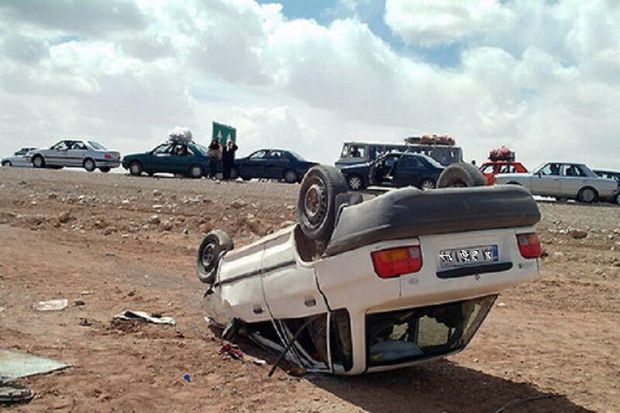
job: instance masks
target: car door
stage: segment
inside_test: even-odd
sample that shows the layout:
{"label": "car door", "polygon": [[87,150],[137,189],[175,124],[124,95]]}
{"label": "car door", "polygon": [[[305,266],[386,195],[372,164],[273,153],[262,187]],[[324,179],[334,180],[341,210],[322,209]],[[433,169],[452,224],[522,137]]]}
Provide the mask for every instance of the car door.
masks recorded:
{"label": "car door", "polygon": [[560,194],[567,197],[575,198],[580,190],[582,188],[588,185],[587,176],[582,170],[579,165],[571,164],[566,164],[561,167],[561,180]]}
{"label": "car door", "polygon": [[400,158],[394,168],[393,179],[394,186],[400,187],[409,185],[419,187],[421,181],[423,177],[425,169],[421,161],[415,155],[402,155]]}
{"label": "car door", "polygon": [[149,155],[145,157],[145,160],[143,164],[144,169],[151,172],[170,172],[170,167],[171,153],[173,145],[172,143],[165,143],[155,148]]}
{"label": "car door", "polygon": [[79,141],[74,141],[70,146],[67,152],[66,161],[66,165],[69,166],[78,167],[82,166],[84,160],[87,154],[87,148],[84,143]]}
{"label": "car door", "polygon": [[54,145],[48,150],[42,151],[45,161],[47,165],[60,166],[66,165],[68,155],[67,153],[71,143],[70,141],[60,141]]}
{"label": "car door", "polygon": [[177,143],[172,146],[170,153],[169,164],[168,166],[171,173],[185,174],[189,172],[192,156],[193,158],[193,153],[189,147],[183,143]]}
{"label": "car door", "polygon": [[531,179],[530,190],[533,194],[549,196],[560,195],[561,178],[560,173],[560,164],[549,163],[540,169]]}
{"label": "car door", "polygon": [[264,178],[264,167],[265,157],[269,151],[265,150],[260,150],[251,154],[243,163],[241,172],[244,177],[253,178]]}
{"label": "car door", "polygon": [[290,162],[285,152],[277,150],[271,150],[264,156],[264,169],[263,173],[265,178],[276,179],[282,179],[284,175],[284,170],[288,168]]}

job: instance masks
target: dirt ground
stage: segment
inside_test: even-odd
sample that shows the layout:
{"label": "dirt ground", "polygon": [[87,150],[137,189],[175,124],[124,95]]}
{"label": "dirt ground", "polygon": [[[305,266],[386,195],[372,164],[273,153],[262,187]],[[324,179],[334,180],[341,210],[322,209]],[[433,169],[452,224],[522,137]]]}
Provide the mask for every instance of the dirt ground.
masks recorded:
{"label": "dirt ground", "polygon": [[[246,345],[247,361],[225,360],[217,353],[221,344],[205,323],[202,299],[205,288],[194,275],[194,255],[203,233],[217,227],[230,231],[239,246],[288,224],[294,219],[298,185],[259,182],[239,183],[131,177],[115,174],[0,168],[0,347],[55,358],[74,366],[62,371],[23,380],[37,395],[29,404],[11,407],[7,411],[144,412],[160,411],[259,412],[495,412],[506,405],[505,412],[620,412],[620,206],[539,203],[545,219],[537,226],[547,251],[541,280],[504,292],[468,349],[448,359],[394,372],[348,378],[317,375],[294,377],[279,369],[271,379],[267,375],[274,357]],[[129,308],[176,317],[177,326],[138,325],[126,328],[110,323],[114,315]],[[70,307],[58,312],[36,312],[33,303],[54,298],[69,298]],[[269,361],[262,367],[250,361],[255,355]]]}

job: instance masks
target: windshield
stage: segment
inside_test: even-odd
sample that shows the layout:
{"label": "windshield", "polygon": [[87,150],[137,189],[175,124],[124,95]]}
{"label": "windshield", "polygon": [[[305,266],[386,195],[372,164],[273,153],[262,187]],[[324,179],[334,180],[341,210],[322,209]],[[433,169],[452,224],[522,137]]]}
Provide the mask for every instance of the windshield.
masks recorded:
{"label": "windshield", "polygon": [[92,141],[88,141],[89,145],[93,148],[97,150],[107,150],[105,147],[97,142]]}
{"label": "windshield", "polygon": [[491,308],[497,296],[488,296],[471,300],[419,308],[367,315],[366,320],[366,329],[368,366],[378,366],[402,363],[445,354],[464,348],[473,336]]}
{"label": "windshield", "polygon": [[420,154],[419,156],[423,158],[434,167],[437,168],[444,168],[441,164],[434,159],[429,156]]}

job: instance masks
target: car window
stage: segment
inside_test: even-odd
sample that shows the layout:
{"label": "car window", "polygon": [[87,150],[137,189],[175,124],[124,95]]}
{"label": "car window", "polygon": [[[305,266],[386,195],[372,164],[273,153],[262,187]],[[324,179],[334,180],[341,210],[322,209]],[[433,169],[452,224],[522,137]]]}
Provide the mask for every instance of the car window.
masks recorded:
{"label": "car window", "polygon": [[176,156],[189,156],[194,154],[190,151],[190,150],[187,145],[180,143],[176,143],[178,144],[174,144],[172,148],[171,153]]}
{"label": "car window", "polygon": [[483,173],[491,173],[493,169],[493,165],[491,164],[486,164],[488,165],[483,165],[480,170]]}
{"label": "car window", "polygon": [[162,144],[155,148],[152,152],[153,154],[158,155],[165,154],[169,154],[172,147],[172,145],[170,144]]}
{"label": "car window", "polygon": [[[202,154],[203,156],[207,156],[208,150],[207,148],[199,144],[194,143],[194,146],[195,150]],[[191,147],[190,148],[191,150]]]}
{"label": "car window", "polygon": [[69,148],[69,142],[67,141],[61,141],[54,145],[51,149],[56,150],[68,150]]}
{"label": "car window", "polygon": [[562,165],[561,170],[561,174],[562,176],[573,177],[582,177],[587,175],[583,172],[583,171],[579,165],[575,165],[569,164],[571,165]]}
{"label": "car window", "polygon": [[85,144],[82,142],[73,142],[70,148],[72,150],[85,150],[87,149]]}
{"label": "car window", "polygon": [[403,167],[416,168],[422,167],[423,166],[421,162],[417,157],[413,156],[403,156],[400,161],[399,165]]}
{"label": "car window", "polygon": [[106,150],[106,148],[102,145],[97,142],[93,141],[88,141],[89,145],[95,149],[98,150]]}
{"label": "car window", "polygon": [[556,176],[560,175],[560,164],[551,163],[546,165],[538,171],[542,175],[552,176]]}
{"label": "car window", "polygon": [[306,159],[304,157],[297,153],[293,151],[289,151],[290,155],[296,159],[300,161],[305,161]]}
{"label": "car window", "polygon": [[367,155],[366,147],[365,146],[357,145],[351,145],[348,147],[348,151],[347,153],[343,153],[343,158],[365,158]]}
{"label": "car window", "polygon": [[266,158],[277,160],[286,159],[282,151],[271,151],[267,154]]}
{"label": "car window", "polygon": [[249,158],[253,160],[263,159],[265,156],[267,152],[268,151],[262,150],[260,151],[258,151],[250,155]]}

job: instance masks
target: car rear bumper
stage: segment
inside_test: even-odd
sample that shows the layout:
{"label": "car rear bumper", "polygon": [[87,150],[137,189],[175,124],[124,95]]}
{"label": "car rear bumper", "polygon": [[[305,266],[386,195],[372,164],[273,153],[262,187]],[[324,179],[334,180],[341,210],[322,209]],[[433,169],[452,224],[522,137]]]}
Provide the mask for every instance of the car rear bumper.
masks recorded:
{"label": "car rear bumper", "polygon": [[103,167],[116,168],[120,166],[122,161],[118,160],[100,159],[95,159],[96,167]]}

